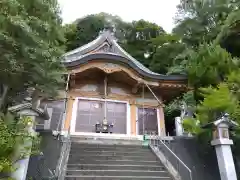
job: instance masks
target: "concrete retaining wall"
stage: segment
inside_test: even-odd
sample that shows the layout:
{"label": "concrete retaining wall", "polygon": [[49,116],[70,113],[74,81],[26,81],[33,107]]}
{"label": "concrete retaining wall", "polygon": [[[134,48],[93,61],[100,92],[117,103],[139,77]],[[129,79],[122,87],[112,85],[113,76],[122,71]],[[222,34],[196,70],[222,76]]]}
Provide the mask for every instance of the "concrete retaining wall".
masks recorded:
{"label": "concrete retaining wall", "polygon": [[52,132],[42,132],[40,133],[42,137],[41,148],[40,150],[42,153],[43,154],[31,156],[28,168],[27,176],[27,180],[43,180],[44,177],[50,177],[51,175],[49,171],[54,171],[56,168],[58,160],[60,156],[61,144],[59,140],[57,140],[53,135],[52,137]]}
{"label": "concrete retaining wall", "polygon": [[[210,146],[210,144],[202,143],[200,143],[197,139],[193,138],[175,137],[173,141],[171,141],[170,146],[171,148],[183,162],[187,164],[187,166],[191,168],[193,173],[193,180],[220,180],[220,174],[218,168],[217,160],[215,151],[214,147]],[[234,142],[234,146],[232,146],[233,155],[234,157],[237,174],[238,177],[240,177],[240,139],[235,139]]]}

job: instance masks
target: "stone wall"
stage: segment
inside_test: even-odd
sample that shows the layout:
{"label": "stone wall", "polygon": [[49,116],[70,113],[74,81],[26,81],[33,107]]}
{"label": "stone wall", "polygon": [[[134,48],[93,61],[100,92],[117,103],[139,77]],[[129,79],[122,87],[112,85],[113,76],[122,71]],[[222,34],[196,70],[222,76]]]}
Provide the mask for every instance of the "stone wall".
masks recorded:
{"label": "stone wall", "polygon": [[216,155],[214,149],[210,146],[203,147],[196,139],[190,138],[185,138],[176,137],[174,140],[170,142],[170,147],[179,158],[192,170],[193,176],[193,180],[220,180],[220,175],[218,169],[217,160]]}
{"label": "stone wall", "polygon": [[[174,152],[191,170],[192,168],[193,176],[193,180],[220,180],[220,174],[218,168],[217,160],[215,151],[214,147],[210,146],[210,144],[202,143],[201,143],[195,138],[175,137],[174,140],[169,143],[169,145]],[[232,146],[234,161],[235,159],[235,164],[238,178],[240,179],[240,139],[234,139],[234,146]]]}
{"label": "stone wall", "polygon": [[51,134],[53,133],[49,131],[47,132],[41,132],[42,141],[41,143],[40,154],[31,156],[28,168],[27,176],[26,180],[43,180],[44,178],[51,177],[51,175],[50,171],[54,172],[56,168],[58,160],[60,156],[61,146],[60,140],[58,140]]}
{"label": "stone wall", "polygon": [[233,141],[234,141],[234,145],[232,146],[233,156],[235,163],[236,170],[238,179],[240,179],[240,138],[238,137],[239,138],[234,138]]}

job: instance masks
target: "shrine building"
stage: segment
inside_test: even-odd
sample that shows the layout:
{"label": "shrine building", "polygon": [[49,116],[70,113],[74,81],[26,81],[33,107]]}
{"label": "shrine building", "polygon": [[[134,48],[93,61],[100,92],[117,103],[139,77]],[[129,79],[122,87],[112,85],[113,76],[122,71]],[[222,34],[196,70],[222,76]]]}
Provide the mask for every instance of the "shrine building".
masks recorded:
{"label": "shrine building", "polygon": [[152,133],[162,136],[166,135],[164,114],[163,107],[163,103],[176,97],[181,93],[187,91],[187,77],[183,75],[164,75],[153,72],[144,66],[136,59],[129,54],[118,44],[117,40],[109,30],[103,30],[96,39],[89,43],[71,51],[63,55],[63,61],[68,73],[67,100],[66,113],[63,128],[65,131],[70,130],[71,135],[86,135],[98,133],[102,135],[129,136],[134,136]]}

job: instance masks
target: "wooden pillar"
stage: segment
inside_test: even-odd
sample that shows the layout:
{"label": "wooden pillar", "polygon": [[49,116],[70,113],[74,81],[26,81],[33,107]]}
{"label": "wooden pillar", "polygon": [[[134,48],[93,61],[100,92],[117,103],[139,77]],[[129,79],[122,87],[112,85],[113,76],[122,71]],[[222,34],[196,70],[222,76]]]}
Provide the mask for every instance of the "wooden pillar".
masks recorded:
{"label": "wooden pillar", "polygon": [[130,104],[131,119],[131,135],[136,135],[136,117],[137,109],[136,104]]}
{"label": "wooden pillar", "polygon": [[159,118],[160,123],[159,121],[160,125],[160,135],[162,136],[166,136],[165,120],[164,115],[164,111],[162,106],[160,107],[159,108],[159,114],[160,120]]}
{"label": "wooden pillar", "polygon": [[70,96],[67,101],[67,102],[66,117],[64,126],[64,130],[67,131],[69,128],[71,123],[72,113],[73,106],[74,100],[74,98]]}

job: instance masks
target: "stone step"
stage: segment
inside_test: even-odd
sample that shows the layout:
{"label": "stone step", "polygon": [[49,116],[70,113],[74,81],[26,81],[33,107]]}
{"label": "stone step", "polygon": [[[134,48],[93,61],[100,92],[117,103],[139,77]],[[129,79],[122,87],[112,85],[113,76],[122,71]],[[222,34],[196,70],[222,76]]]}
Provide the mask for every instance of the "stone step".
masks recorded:
{"label": "stone step", "polygon": [[159,161],[155,160],[155,161],[146,160],[148,161],[138,160],[130,160],[126,159],[120,160],[106,160],[92,159],[88,160],[90,159],[76,159],[78,160],[73,159],[69,159],[68,164],[83,164],[81,165],[88,164],[95,164],[97,165],[102,164],[106,164],[110,165],[114,164],[123,165],[129,164],[134,165],[162,165]]}
{"label": "stone step", "polygon": [[68,164],[67,169],[70,170],[119,170],[117,169],[126,170],[146,170],[157,171],[161,171],[165,170],[164,166],[158,165],[140,165],[124,164],[125,165],[114,164],[110,165],[106,164]]}
{"label": "stone step", "polygon": [[[65,180],[132,180],[157,180],[172,180],[169,174],[164,167],[157,157],[152,152],[148,147],[144,147],[137,140],[138,145],[134,144],[136,143],[131,144],[132,140],[128,140],[127,144],[122,142],[127,140],[106,140],[108,143],[101,139],[102,140],[90,140],[93,142],[85,142],[83,143],[79,141],[72,142],[66,172]],[[113,144],[117,141],[119,141],[115,144]]]}
{"label": "stone step", "polygon": [[137,148],[133,149],[134,148],[117,148],[119,147],[113,148],[104,148],[106,147],[100,148],[94,148],[86,147],[82,147],[78,146],[80,147],[71,147],[71,152],[93,152],[91,153],[100,152],[121,152],[136,153],[134,152],[139,153],[147,153],[145,152],[149,153],[150,151],[150,149],[146,148],[139,148],[141,147]]}
{"label": "stone step", "polygon": [[68,175],[75,176],[89,175],[102,176],[137,176],[135,177],[144,176],[152,176],[165,177],[169,177],[168,172],[166,171],[157,171],[139,170],[67,170],[66,173],[67,177]]}
{"label": "stone step", "polygon": [[89,149],[94,148],[104,148],[109,149],[107,148],[114,149],[119,149],[117,148],[124,149],[148,149],[150,148],[142,146],[142,144],[138,146],[134,145],[116,145],[100,144],[89,144],[83,143],[85,144],[80,143],[76,143],[72,142],[71,145],[72,148],[76,148],[74,147],[81,148],[91,148]]}
{"label": "stone step", "polygon": [[85,156],[92,155],[110,155],[108,156],[115,155],[119,155],[134,156],[139,156],[154,155],[154,154],[149,151],[150,152],[136,152],[138,151],[134,152],[135,151],[129,152],[113,151],[100,151],[96,152],[86,151],[70,151],[70,153],[68,154],[75,155],[87,155]]}
{"label": "stone step", "polygon": [[140,175],[139,177],[133,176],[67,176],[66,175],[65,180],[173,180],[169,177],[163,177],[147,176],[141,177]]}
{"label": "stone step", "polygon": [[78,157],[87,156],[85,157],[92,156],[132,156],[147,157],[145,156],[150,157],[156,157],[153,153],[149,152],[143,152],[145,153],[137,152],[126,152],[114,151],[110,152],[112,151],[107,152],[105,151],[93,152],[95,153],[89,152],[77,152],[72,151],[69,155],[72,157]]}
{"label": "stone step", "polygon": [[127,155],[105,155],[107,154],[101,155],[88,155],[81,154],[77,155],[69,155],[69,162],[72,162],[72,160],[77,161],[75,160],[79,161],[83,159],[86,160],[150,160],[154,161],[155,159],[157,162],[158,158],[155,156],[150,154],[150,155],[141,156]]}
{"label": "stone step", "polygon": [[71,138],[72,141],[85,140],[91,141],[92,140],[99,141],[103,140],[118,141],[142,141],[143,139],[143,137],[141,136],[136,137],[136,136],[123,135],[115,134],[107,134],[101,133],[97,133],[93,135],[88,134],[90,135],[75,135],[77,136],[72,135]]}
{"label": "stone step", "polygon": [[161,171],[165,170],[164,166],[158,165],[141,165],[123,164],[124,165],[114,164],[109,165],[107,164],[68,164],[67,169],[70,170],[106,170],[116,170],[120,169],[125,170],[142,170]]}
{"label": "stone step", "polygon": [[72,142],[77,143],[87,144],[92,145],[96,144],[101,145],[133,145],[138,146],[136,145],[140,146],[142,145],[142,141],[136,140],[126,140],[110,139],[83,139],[75,138],[71,140]]}

